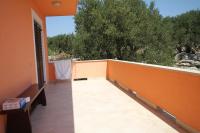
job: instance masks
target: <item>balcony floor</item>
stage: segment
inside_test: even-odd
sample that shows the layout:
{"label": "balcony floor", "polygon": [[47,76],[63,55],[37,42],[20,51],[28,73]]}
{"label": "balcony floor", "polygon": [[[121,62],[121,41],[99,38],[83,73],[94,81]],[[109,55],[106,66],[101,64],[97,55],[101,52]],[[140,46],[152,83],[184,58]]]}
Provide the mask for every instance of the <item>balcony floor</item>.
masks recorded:
{"label": "balcony floor", "polygon": [[179,131],[176,130],[161,119],[142,105],[136,100],[130,97],[108,81],[104,79],[93,79],[85,81],[73,81],[71,86],[71,82],[62,82],[50,84],[46,90],[47,100],[47,107],[38,106],[34,111],[31,116],[33,129],[33,133],[134,133],[142,133],[146,132],[151,133],[174,133]]}

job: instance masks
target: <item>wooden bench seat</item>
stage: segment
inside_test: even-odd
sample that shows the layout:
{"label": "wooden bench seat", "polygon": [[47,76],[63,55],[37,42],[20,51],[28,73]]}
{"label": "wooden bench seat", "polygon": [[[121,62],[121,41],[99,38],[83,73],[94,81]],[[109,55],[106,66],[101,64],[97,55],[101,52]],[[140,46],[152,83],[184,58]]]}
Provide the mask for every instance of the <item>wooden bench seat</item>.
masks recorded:
{"label": "wooden bench seat", "polygon": [[45,84],[43,87],[39,88],[37,84],[35,84],[31,86],[27,89],[21,94],[18,96],[19,98],[22,97],[30,97],[30,101],[26,106],[24,109],[25,110],[29,109],[30,110],[31,110],[34,103],[35,102],[39,103],[37,104],[43,104],[41,105],[46,106],[46,98],[44,93],[46,92],[44,92]]}
{"label": "wooden bench seat", "polygon": [[[30,97],[30,102],[26,104],[26,106],[22,109],[11,110],[5,111],[4,112],[7,116],[7,120],[6,133],[32,133],[32,130],[30,118],[30,114],[33,109],[36,105],[40,104],[44,106],[46,106],[46,99],[45,92],[44,90],[46,86],[45,85],[41,87],[40,87],[36,84],[34,84],[27,88],[23,93],[18,96],[19,98],[23,98]],[[40,117],[39,115],[38,117]]]}

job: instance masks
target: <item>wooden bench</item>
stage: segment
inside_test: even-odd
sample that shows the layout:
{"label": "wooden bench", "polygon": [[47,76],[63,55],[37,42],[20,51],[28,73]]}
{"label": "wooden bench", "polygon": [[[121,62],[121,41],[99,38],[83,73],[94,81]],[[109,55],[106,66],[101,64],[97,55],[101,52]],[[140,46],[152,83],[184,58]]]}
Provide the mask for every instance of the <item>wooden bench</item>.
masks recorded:
{"label": "wooden bench", "polygon": [[[46,106],[46,99],[45,92],[44,90],[46,86],[44,85],[45,86],[38,88],[40,87],[36,84],[29,86],[21,95],[17,96],[21,98],[30,97],[30,102],[26,104],[26,105],[23,109],[9,110],[4,112],[7,116],[7,122],[6,129],[6,133],[32,133],[32,130],[30,118],[30,114],[33,109],[36,105],[40,104],[44,106]],[[38,117],[40,117],[39,115]]]}

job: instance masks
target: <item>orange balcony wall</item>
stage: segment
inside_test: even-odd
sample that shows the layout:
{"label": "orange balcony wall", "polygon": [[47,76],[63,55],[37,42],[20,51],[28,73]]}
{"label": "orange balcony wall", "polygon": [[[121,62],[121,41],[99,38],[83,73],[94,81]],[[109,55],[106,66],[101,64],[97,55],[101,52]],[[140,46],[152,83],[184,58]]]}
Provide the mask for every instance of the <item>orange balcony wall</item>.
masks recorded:
{"label": "orange balcony wall", "polygon": [[74,79],[85,78],[106,78],[107,61],[108,60],[98,60],[92,61],[92,60],[90,61],[77,61],[73,62],[72,78]]}
{"label": "orange balcony wall", "polygon": [[[35,52],[33,20],[40,20],[40,24],[42,28],[42,43],[44,51],[43,50],[44,61],[46,66],[45,71],[45,80],[48,81],[49,79],[48,58],[47,60],[48,54],[47,47],[46,30],[46,26],[45,17],[48,16],[74,15],[76,12],[77,0],[61,0],[61,7],[53,7],[50,0],[5,0],[1,1],[0,8],[0,15],[1,19],[0,24],[0,58],[1,56],[0,71],[1,76],[0,79],[0,105],[7,97],[15,97],[31,84],[35,83],[37,82],[36,69],[35,56]],[[5,120],[3,115],[0,115],[0,133],[5,133]]]}
{"label": "orange balcony wall", "polygon": [[115,81],[125,88],[134,91],[139,95],[146,99],[157,106],[158,106],[167,111],[176,117],[176,119],[188,125],[194,129],[200,130],[200,114],[199,116],[200,108],[199,104],[200,102],[200,73],[192,73],[184,71],[177,71],[172,68],[160,67],[152,65],[146,65],[138,63],[134,63],[122,61],[108,60],[107,76],[109,80]]}
{"label": "orange balcony wall", "polygon": [[[73,61],[72,64],[72,79],[87,78],[106,78],[107,61],[108,60],[90,60],[86,61]],[[52,81],[56,80],[54,64],[53,63],[49,63],[49,77],[50,81]]]}

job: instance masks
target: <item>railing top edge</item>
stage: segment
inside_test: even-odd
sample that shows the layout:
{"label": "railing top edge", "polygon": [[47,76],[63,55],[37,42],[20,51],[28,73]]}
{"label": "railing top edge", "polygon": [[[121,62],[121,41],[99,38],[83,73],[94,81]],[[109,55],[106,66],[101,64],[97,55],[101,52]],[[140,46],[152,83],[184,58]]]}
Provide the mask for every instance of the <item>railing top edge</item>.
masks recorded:
{"label": "railing top edge", "polygon": [[83,63],[90,62],[107,62],[107,59],[104,59],[100,60],[86,60],[76,61],[76,60],[72,62],[78,63],[82,63],[83,61]]}
{"label": "railing top edge", "polygon": [[200,75],[200,71],[196,70],[192,70],[179,68],[167,66],[156,65],[152,64],[141,63],[137,62],[127,61],[112,59],[108,59],[108,61],[111,61],[124,63],[138,65],[149,67],[151,67],[161,69],[169,70],[173,71],[184,72],[193,74],[197,74]]}
{"label": "railing top edge", "polygon": [[[85,62],[107,62],[108,59],[94,60],[73,60],[72,58],[72,62],[78,63]],[[51,61],[47,62],[50,64],[53,63],[57,61],[61,61],[59,60],[53,60],[55,61]]]}
{"label": "railing top edge", "polygon": [[[75,60],[72,60],[73,63],[80,63],[95,62],[104,62],[111,61],[124,63],[138,65],[149,67],[151,67],[161,69],[169,70],[173,71],[184,72],[192,74],[196,74],[200,75],[200,71],[196,70],[192,70],[179,68],[167,66],[163,66],[159,65],[151,64],[142,63],[130,61],[119,60],[113,59],[101,59],[99,60],[83,60],[79,61]],[[50,62],[48,63],[52,63],[54,62]]]}

